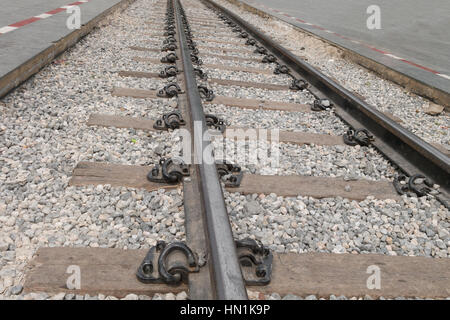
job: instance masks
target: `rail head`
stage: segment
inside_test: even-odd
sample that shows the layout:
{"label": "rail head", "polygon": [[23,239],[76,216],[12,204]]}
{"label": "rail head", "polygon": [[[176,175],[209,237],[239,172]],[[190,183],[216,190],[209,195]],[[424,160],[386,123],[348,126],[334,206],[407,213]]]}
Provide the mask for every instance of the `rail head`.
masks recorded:
{"label": "rail head", "polygon": [[221,186],[215,163],[207,128],[201,100],[194,70],[181,16],[183,10],[179,0],[175,0],[174,5],[177,29],[186,89],[186,95],[193,128],[202,130],[194,130],[193,136],[194,150],[194,158],[197,159],[202,188],[202,195],[205,212],[205,218],[207,229],[207,237],[209,241],[210,257],[216,293],[215,298],[222,300],[240,300],[247,299],[247,295],[230,224]]}

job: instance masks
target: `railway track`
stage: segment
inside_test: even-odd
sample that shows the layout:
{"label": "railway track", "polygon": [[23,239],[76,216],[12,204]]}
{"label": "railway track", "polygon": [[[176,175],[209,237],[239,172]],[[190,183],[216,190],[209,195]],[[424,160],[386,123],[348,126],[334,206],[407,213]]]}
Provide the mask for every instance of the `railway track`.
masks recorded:
{"label": "railway track", "polygon": [[[351,270],[343,279],[357,273],[365,281],[366,268],[382,258],[359,253],[380,253],[386,255],[432,255],[443,259],[429,264],[429,259],[383,261],[396,270],[409,267],[412,273],[405,286],[389,286],[386,295],[416,297],[446,297],[441,283],[425,290],[431,271],[448,272],[449,182],[450,162],[444,146],[428,143],[401,126],[393,116],[377,110],[293,54],[231,11],[210,0],[154,1],[152,13],[145,13],[148,32],[134,44],[125,40],[128,63],[116,73],[120,84],[105,92],[121,104],[136,103],[158,117],[148,117],[146,111],[124,109],[126,115],[97,112],[88,114],[87,125],[95,140],[96,130],[104,130],[101,136],[114,135],[114,130],[131,130],[141,140],[154,139],[158,144],[144,144],[153,152],[144,164],[133,165],[105,161],[121,151],[103,152],[78,163],[70,175],[69,188],[88,188],[85,192],[104,197],[115,188],[128,188],[131,198],[122,193],[113,210],[123,215],[83,217],[101,220],[91,231],[116,223],[115,230],[121,230],[121,219],[129,215],[129,224],[138,226],[130,238],[135,243],[123,239],[126,249],[141,249],[137,255],[117,251],[117,256],[134,262],[135,269],[127,271],[122,282],[136,280],[131,285],[91,283],[87,292],[152,293],[188,290],[190,299],[243,299],[266,298],[294,293],[294,298],[308,294],[320,296],[341,295],[358,298],[372,291],[352,283],[337,290],[336,274],[322,275],[330,289],[318,288],[314,279],[296,285],[286,270],[294,274],[302,252],[354,253],[342,265],[354,265],[354,259],[363,259],[364,270]],[[40,251],[25,284],[26,291],[51,291],[61,287],[64,275],[55,276],[53,265],[41,261],[82,259],[83,253],[74,249],[65,253],[59,250]],[[112,259],[109,247],[121,248],[123,244],[107,242],[109,236],[120,236],[113,231],[103,243],[94,236],[74,245],[100,247],[97,260],[88,278],[94,282],[103,265]],[[335,262],[335,256],[324,259],[311,256],[312,266]],[[157,205],[162,201],[176,204],[168,209]],[[386,271],[388,278],[395,280],[399,273]],[[416,274],[428,268],[429,272],[421,278]],[[126,139],[113,139],[115,143],[127,143]],[[145,241],[151,228],[152,242]],[[93,263],[87,258],[81,264],[88,266]],[[153,195],[144,203],[146,191]]]}

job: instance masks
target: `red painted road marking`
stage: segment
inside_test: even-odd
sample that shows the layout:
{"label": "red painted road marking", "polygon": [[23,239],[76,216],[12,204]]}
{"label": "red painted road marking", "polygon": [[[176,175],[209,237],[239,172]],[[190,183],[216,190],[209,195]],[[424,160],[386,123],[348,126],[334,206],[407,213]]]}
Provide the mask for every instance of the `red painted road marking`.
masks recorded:
{"label": "red painted road marking", "polygon": [[0,35],[13,31],[19,28],[32,23],[39,20],[45,19],[60,12],[64,11],[68,8],[72,6],[77,6],[88,2],[92,0],[80,0],[82,1],[75,2],[59,8],[52,10],[36,16],[17,22],[4,27],[0,27]]}
{"label": "red painted road marking", "polygon": [[403,59],[399,59],[402,61],[409,64],[419,68],[435,74],[439,74],[440,73],[434,70],[420,65],[410,61]]}
{"label": "red painted road marking", "polygon": [[11,27],[15,27],[18,28],[23,26],[29,24],[38,20],[40,20],[40,18],[33,17],[13,24],[8,25]]}
{"label": "red painted road marking", "polygon": [[65,10],[67,9],[59,8],[57,9],[55,9],[51,11],[45,12],[48,14],[53,15]]}
{"label": "red painted road marking", "polygon": [[372,46],[365,44],[363,44],[364,46],[372,50],[380,53],[386,55],[387,53],[387,52],[380,50]]}
{"label": "red painted road marking", "polygon": [[326,30],[326,29],[320,26],[316,25],[313,24],[312,26],[318,29],[322,30]]}

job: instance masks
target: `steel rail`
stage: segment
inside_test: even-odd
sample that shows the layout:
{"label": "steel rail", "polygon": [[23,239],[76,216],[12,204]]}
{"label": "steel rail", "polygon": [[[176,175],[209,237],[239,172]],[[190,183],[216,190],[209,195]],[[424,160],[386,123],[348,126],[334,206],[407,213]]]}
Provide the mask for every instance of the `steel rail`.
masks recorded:
{"label": "steel rail", "polygon": [[264,46],[283,63],[292,69],[297,76],[307,81],[310,85],[308,89],[316,96],[325,96],[335,104],[336,108],[335,113],[345,122],[355,129],[366,128],[375,138],[372,144],[376,148],[402,171],[408,175],[422,174],[441,186],[441,196],[438,200],[449,205],[450,179],[450,159],[445,154],[363,101],[352,93],[326,76],[322,73],[297,57],[292,53],[234,13],[211,0],[201,0],[207,6],[223,14],[233,21]]}
{"label": "steel rail", "polygon": [[177,33],[185,82],[187,103],[189,107],[191,122],[193,128],[194,158],[199,170],[203,202],[205,211],[206,231],[209,244],[209,262],[211,262],[215,291],[214,298],[222,300],[237,300],[248,299],[242,273],[236,252],[236,248],[218,174],[212,149],[211,139],[208,133],[200,95],[192,62],[181,17],[182,6],[179,0],[175,0],[174,5]]}

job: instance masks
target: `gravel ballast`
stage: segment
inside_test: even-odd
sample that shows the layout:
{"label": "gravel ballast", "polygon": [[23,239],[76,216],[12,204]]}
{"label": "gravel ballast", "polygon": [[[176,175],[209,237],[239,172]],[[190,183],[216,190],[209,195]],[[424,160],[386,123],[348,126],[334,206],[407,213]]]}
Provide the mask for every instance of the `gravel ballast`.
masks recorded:
{"label": "gravel ballast", "polygon": [[158,240],[181,241],[185,239],[184,226],[183,195],[181,188],[168,191],[162,189],[152,192],[143,190],[105,185],[82,187],[67,186],[74,167],[81,161],[91,161],[138,165],[153,165],[162,156],[171,157],[179,142],[175,132],[145,132],[141,130],[94,127],[85,125],[91,113],[102,113],[144,117],[155,119],[173,108],[167,99],[146,100],[111,96],[112,87],[126,87],[159,90],[167,80],[119,77],[117,73],[122,70],[133,71],[158,72],[163,68],[146,63],[137,63],[131,59],[137,52],[127,48],[128,44],[144,46],[147,16],[146,12],[153,10],[154,1],[137,1],[123,12],[109,17],[103,27],[94,31],[16,90],[1,100],[0,153],[0,298],[29,299],[69,299],[65,294],[51,295],[35,293],[24,295],[23,288],[25,267],[39,247],[94,247],[132,249],[149,248]]}
{"label": "gravel ballast", "polygon": [[245,196],[238,193],[227,193],[226,201],[235,236],[241,239],[248,237],[260,240],[271,249],[277,252],[294,252],[371,253],[394,255],[423,256],[445,258],[450,257],[450,241],[449,230],[450,224],[448,212],[439,202],[430,198],[411,198],[403,197],[401,201],[389,200],[379,200],[369,197],[363,201],[353,201],[341,198],[316,199],[309,197],[280,197],[274,194],[267,195],[257,194]]}

